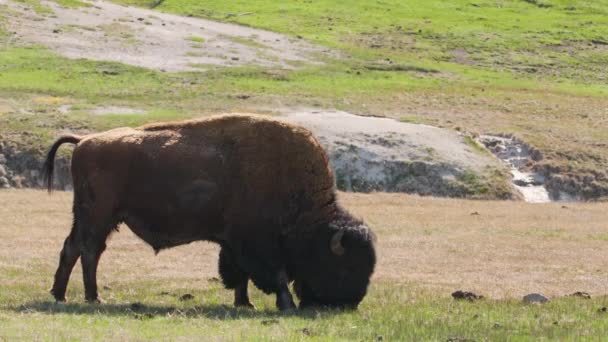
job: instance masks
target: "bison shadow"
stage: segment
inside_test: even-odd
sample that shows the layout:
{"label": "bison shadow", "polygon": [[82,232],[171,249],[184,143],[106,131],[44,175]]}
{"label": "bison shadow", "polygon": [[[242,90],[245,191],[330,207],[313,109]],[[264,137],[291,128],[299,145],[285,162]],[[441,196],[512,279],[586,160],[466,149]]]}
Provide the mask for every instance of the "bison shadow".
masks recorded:
{"label": "bison shadow", "polygon": [[278,323],[277,318],[295,316],[306,319],[316,319],[320,313],[324,315],[334,315],[349,311],[341,309],[313,308],[283,312],[272,309],[248,309],[238,308],[228,305],[211,304],[182,308],[173,306],[153,305],[138,303],[106,304],[70,303],[60,303],[53,301],[35,301],[10,308],[17,313],[29,313],[33,312],[51,314],[96,315],[121,316],[130,316],[134,318],[143,320],[158,317],[174,317],[203,318],[221,320],[231,320],[247,318],[262,319],[261,323],[265,325]]}

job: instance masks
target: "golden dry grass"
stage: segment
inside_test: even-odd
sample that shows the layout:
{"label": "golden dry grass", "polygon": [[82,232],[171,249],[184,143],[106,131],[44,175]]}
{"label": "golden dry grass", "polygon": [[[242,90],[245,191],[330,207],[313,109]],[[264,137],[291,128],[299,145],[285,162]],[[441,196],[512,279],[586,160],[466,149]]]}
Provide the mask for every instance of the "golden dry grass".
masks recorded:
{"label": "golden dry grass", "polygon": [[[446,296],[455,289],[474,290],[493,298],[516,297],[532,292],[541,292],[551,296],[563,295],[576,291],[587,291],[594,295],[608,294],[608,204],[528,204],[519,202],[473,201],[426,198],[396,194],[343,194],[339,196],[346,207],[369,223],[378,234],[378,266],[374,278],[377,283],[405,283]],[[49,197],[45,192],[30,190],[0,190],[0,268],[10,269],[31,274],[32,285],[44,289],[50,288],[62,243],[70,228],[72,194],[59,192]],[[209,243],[196,243],[160,252],[158,256],[123,226],[120,232],[113,235],[101,260],[99,272],[100,287],[111,282],[162,281],[166,288],[189,286],[203,287],[217,275],[217,247]],[[71,279],[71,287],[83,287],[78,265]],[[40,272],[48,273],[47,277],[40,277]],[[110,292],[101,289],[102,296]],[[19,277],[13,281],[24,281]]]}
{"label": "golden dry grass", "polygon": [[364,195],[342,194],[341,198],[347,207],[368,221],[378,234],[379,266],[375,277],[393,282],[407,282],[448,293],[456,289],[472,289],[494,298],[517,297],[532,292],[542,292],[548,295],[562,295],[577,291],[587,291],[594,294],[606,294],[608,290],[608,204],[531,204],[520,202],[490,201],[473,201],[418,197],[395,194],[376,194]]}

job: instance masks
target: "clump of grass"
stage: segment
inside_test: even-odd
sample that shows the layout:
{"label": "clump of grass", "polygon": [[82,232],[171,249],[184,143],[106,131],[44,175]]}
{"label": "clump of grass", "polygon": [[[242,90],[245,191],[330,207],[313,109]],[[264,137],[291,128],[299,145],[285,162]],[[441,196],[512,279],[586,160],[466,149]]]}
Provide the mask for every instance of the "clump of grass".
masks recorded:
{"label": "clump of grass", "polygon": [[416,116],[411,116],[403,116],[399,118],[399,121],[402,122],[407,123],[418,124],[422,122],[421,118],[420,118]]}
{"label": "clump of grass", "polygon": [[48,15],[53,13],[53,11],[50,7],[42,5],[39,1],[33,0],[16,0],[16,1],[24,4],[32,8],[37,14],[42,15]]}
{"label": "clump of grass", "polygon": [[480,145],[477,141],[467,134],[465,137],[464,135],[464,141],[467,146],[471,147],[474,152],[485,155],[488,154],[488,150],[484,147]]}
{"label": "clump of grass", "polygon": [[65,7],[75,8],[84,7],[89,7],[93,6],[89,3],[77,0],[52,0],[55,2]]}
{"label": "clump of grass", "polygon": [[201,44],[205,42],[205,39],[202,37],[194,36],[190,36],[186,38],[187,40],[198,43],[202,43]]}

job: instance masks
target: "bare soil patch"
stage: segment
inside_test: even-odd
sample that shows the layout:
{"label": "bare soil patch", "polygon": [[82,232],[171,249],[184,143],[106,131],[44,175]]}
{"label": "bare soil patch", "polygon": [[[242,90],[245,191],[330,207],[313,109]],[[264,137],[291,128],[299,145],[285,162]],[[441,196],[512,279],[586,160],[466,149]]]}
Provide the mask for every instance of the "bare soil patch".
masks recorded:
{"label": "bare soil patch", "polygon": [[[456,289],[466,289],[490,298],[518,298],[537,291],[551,297],[562,296],[578,291],[588,292],[591,296],[604,295],[608,290],[608,236],[605,231],[608,218],[605,204],[539,204],[534,205],[521,202],[475,201],[442,199],[393,194],[354,194],[340,193],[340,199],[347,208],[367,221],[378,235],[378,263],[374,281],[409,284],[448,296]],[[47,273],[46,282],[38,280],[31,285],[46,291],[50,286],[62,244],[70,230],[72,193],[59,192],[50,197],[45,192],[30,190],[2,190],[0,194],[0,218],[0,268]],[[113,235],[100,262],[99,281],[100,287],[113,282],[160,281],[167,285],[162,290],[183,286],[183,281],[191,282],[193,286],[204,287],[217,276],[217,247],[210,243],[196,243],[163,251],[158,255],[123,226],[120,232]],[[81,288],[80,266],[76,266],[71,285]],[[101,290],[102,297],[112,292]]]}
{"label": "bare soil patch", "polygon": [[330,51],[301,40],[267,31],[236,25],[189,17],[185,17],[139,8],[122,6],[104,1],[89,1],[92,7],[66,8],[49,1],[40,1],[41,5],[51,8],[52,14],[36,14],[26,4],[3,0],[14,13],[8,23],[9,30],[16,33],[14,38],[23,44],[41,44],[62,55],[72,58],[112,61],[164,71],[190,71],[217,65],[222,66],[256,65],[270,67],[294,68],[303,63],[320,63],[313,55],[328,55]]}
{"label": "bare soil patch", "polygon": [[97,107],[90,110],[89,112],[94,115],[106,115],[110,114],[121,115],[140,114],[143,115],[147,113],[145,110],[138,109],[125,107],[111,106],[103,106],[101,107]]}

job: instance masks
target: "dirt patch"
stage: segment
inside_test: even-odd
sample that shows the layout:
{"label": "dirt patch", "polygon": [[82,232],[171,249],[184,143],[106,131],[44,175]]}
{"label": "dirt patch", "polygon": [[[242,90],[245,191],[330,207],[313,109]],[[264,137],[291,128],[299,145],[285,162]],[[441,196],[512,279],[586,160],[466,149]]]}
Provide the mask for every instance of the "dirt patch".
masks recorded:
{"label": "dirt patch", "polygon": [[271,32],[232,24],[227,24],[196,18],[178,16],[140,8],[122,6],[103,1],[90,1],[91,7],[75,8],[66,8],[47,0],[39,3],[52,9],[52,14],[38,14],[22,3],[2,0],[0,3],[6,3],[15,14],[8,22],[9,30],[16,33],[14,38],[23,44],[41,44],[62,55],[72,58],[112,61],[164,71],[193,71],[211,65],[229,66],[256,65],[270,67],[293,68],[302,63],[320,63],[313,56],[334,54],[325,48],[315,46],[302,40]]}
{"label": "dirt patch", "polygon": [[0,115],[14,112],[15,110],[15,106],[12,102],[12,101],[4,99],[0,99]]}
{"label": "dirt patch", "polygon": [[468,52],[463,48],[457,48],[450,51],[452,55],[452,59],[451,60],[452,62],[464,65],[474,65],[474,61],[471,58]]}
{"label": "dirt patch", "polygon": [[90,114],[97,115],[110,115],[108,114],[117,115],[125,115],[138,114],[143,115],[147,113],[146,111],[139,109],[129,108],[125,107],[109,106],[103,107],[97,107],[89,111]]}

